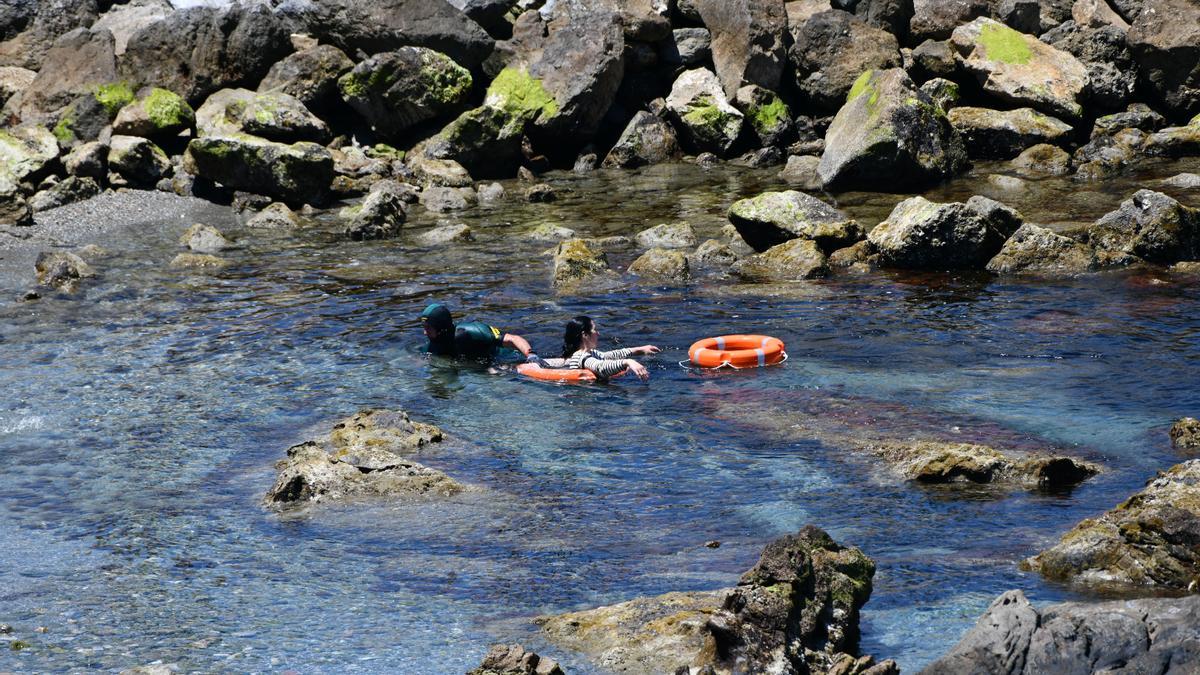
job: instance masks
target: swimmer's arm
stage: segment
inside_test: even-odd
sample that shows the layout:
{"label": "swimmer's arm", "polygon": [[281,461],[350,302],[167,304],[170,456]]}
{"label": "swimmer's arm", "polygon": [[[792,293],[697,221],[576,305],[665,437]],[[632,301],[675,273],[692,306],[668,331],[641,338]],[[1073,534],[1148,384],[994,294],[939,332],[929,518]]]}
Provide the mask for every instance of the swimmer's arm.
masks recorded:
{"label": "swimmer's arm", "polygon": [[502,340],[502,345],[519,351],[522,355],[528,357],[533,351],[529,342],[522,337],[518,335],[510,333],[504,333]]}
{"label": "swimmer's arm", "polygon": [[599,378],[604,379],[610,378],[629,368],[631,363],[636,363],[626,358],[598,358],[594,356],[588,356],[583,359],[582,366],[591,371]]}

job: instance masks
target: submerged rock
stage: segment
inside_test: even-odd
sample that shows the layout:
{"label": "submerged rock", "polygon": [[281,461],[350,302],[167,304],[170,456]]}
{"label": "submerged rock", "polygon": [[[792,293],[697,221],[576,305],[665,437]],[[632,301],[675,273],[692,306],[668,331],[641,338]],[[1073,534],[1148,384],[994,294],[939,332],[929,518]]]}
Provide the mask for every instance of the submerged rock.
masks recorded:
{"label": "submerged rock", "polygon": [[461,243],[474,241],[474,236],[470,227],[465,224],[454,224],[437,227],[418,235],[415,239],[418,244],[426,246],[433,246],[451,243]]}
{"label": "submerged rock", "polygon": [[1051,605],[1041,610],[1031,605],[1021,591],[1013,590],[1000,595],[974,625],[948,653],[922,670],[922,675],[953,675],[971,673],[1005,673],[1009,675],[1034,675],[1044,673],[1154,673],[1187,672],[1197,659],[1197,645],[1200,641],[1200,597],[1174,598],[1152,598],[1091,603],[1076,602]]}
{"label": "submerged rock", "polygon": [[442,473],[407,459],[404,455],[441,440],[443,435],[440,429],[431,425],[412,421],[404,411],[366,410],[337,423],[328,435],[288,448],[288,457],[276,464],[279,476],[264,498],[265,504],[278,507],[300,502],[316,502],[368,496],[399,496],[425,498],[450,496],[463,490],[464,486]]}
{"label": "submerged rock", "polygon": [[1172,443],[1175,447],[1187,449],[1200,448],[1200,420],[1190,417],[1185,417],[1176,421],[1172,426],[1169,433]]}
{"label": "submerged rock", "polygon": [[968,166],[967,154],[961,138],[951,125],[944,111],[899,68],[882,71],[867,71],[860,76],[830,126],[825,139],[825,150],[819,163],[819,173],[827,189],[895,189],[928,185],[957,174]]}
{"label": "submerged rock", "polygon": [[1074,119],[1082,116],[1081,98],[1090,82],[1087,69],[1072,55],[1049,46],[1032,36],[1023,34],[989,18],[981,17],[954,30],[951,42],[963,57],[963,66],[976,76],[985,92],[1006,102],[1018,105],[1028,105],[1053,115]]}
{"label": "submerged rock", "polygon": [[1057,488],[1073,486],[1100,472],[1100,466],[1071,457],[1046,455],[1015,456],[984,445],[925,440],[927,441],[873,441],[860,443],[860,449],[878,456],[907,479],[923,483],[943,483],[961,481],[977,483],[1007,482],[1046,488]]}
{"label": "submerged rock", "polygon": [[1089,242],[1098,250],[1134,256],[1150,262],[1166,264],[1182,260],[1200,260],[1200,209],[1193,209],[1164,194],[1148,190],[1140,190],[1114,210],[1088,228]]}
{"label": "submerged rock", "polygon": [[420,193],[420,202],[427,210],[437,213],[445,213],[453,211],[469,209],[477,205],[478,199],[474,189],[470,187],[445,187],[435,186],[427,188]]}
{"label": "submerged rock", "polygon": [[688,223],[682,222],[680,223],[664,223],[639,232],[634,238],[638,245],[647,248],[689,248],[696,245],[697,239],[694,228]]}
{"label": "submerged rock", "polygon": [[986,270],[998,274],[1030,274],[1044,276],[1073,276],[1093,271],[1099,266],[1095,250],[1088,246],[1039,226],[1026,223],[1008,238],[1000,252],[987,263]]}
{"label": "submerged rock", "polygon": [[1038,144],[1027,149],[1010,162],[1016,170],[1024,175],[1033,177],[1066,175],[1070,172],[1070,156],[1064,149],[1048,144]]}
{"label": "submerged rock", "polygon": [[[551,642],[585,653],[592,661],[616,672],[672,673],[687,668],[689,672],[738,672],[827,673],[835,663],[844,663],[857,648],[859,611],[870,597],[875,564],[857,548],[838,545],[823,531],[811,525],[768,544],[755,566],[744,574],[736,587],[717,591],[674,593],[588,610],[537,619]],[[893,661],[886,661],[870,672],[876,675],[899,673]]]}
{"label": "submerged rock", "polygon": [[729,219],[743,239],[756,251],[762,252],[795,238],[814,240],[825,252],[851,245],[864,237],[864,230],[858,222],[820,200],[799,191],[765,192],[755,197],[734,202],[728,212]]}
{"label": "submerged rock", "polygon": [[918,196],[907,199],[896,206],[888,217],[869,233],[868,238],[879,255],[879,263],[884,266],[914,269],[980,269],[999,252],[1005,241],[1020,225],[1020,215],[997,202],[976,197],[967,203],[935,203]]}
{"label": "submerged rock", "polygon": [[231,246],[230,242],[214,227],[200,223],[196,223],[189,227],[180,238],[181,245],[195,252],[210,254],[217,253]]}
{"label": "submerged rock", "polygon": [[261,211],[248,219],[246,223],[247,227],[255,228],[285,230],[299,227],[301,223],[299,217],[285,204],[276,202],[269,205]]}
{"label": "submerged rock", "polygon": [[1174,466],[1150,481],[1144,489],[1098,518],[1084,520],[1062,537],[1058,544],[1027,560],[1024,564],[1049,579],[1087,583],[1112,583],[1194,590],[1200,581],[1200,460],[1191,460]]}
{"label": "submerged rock", "polygon": [[212,270],[218,270],[224,267],[229,263],[226,260],[210,254],[196,253],[180,253],[173,258],[169,264],[170,268],[185,269]]}

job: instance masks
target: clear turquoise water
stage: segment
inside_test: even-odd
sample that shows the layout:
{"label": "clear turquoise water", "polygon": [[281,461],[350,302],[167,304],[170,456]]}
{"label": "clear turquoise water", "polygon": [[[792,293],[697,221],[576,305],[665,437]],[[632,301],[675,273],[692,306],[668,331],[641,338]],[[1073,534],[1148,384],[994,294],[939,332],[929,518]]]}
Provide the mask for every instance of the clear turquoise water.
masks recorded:
{"label": "clear turquoise water", "polygon": [[[225,208],[206,208],[194,215],[239,237],[231,268],[210,276],[167,269],[181,225],[150,222],[114,238],[100,278],[77,296],[0,307],[0,618],[29,649],[0,649],[0,670],[39,672],[125,668],[158,660],[201,671],[453,673],[473,668],[494,641],[519,641],[559,658],[574,672],[595,672],[581,658],[544,643],[525,618],[670,591],[730,586],[770,539],[813,522],[878,561],[875,592],[864,613],[862,651],[896,659],[910,673],[951,646],[997,593],[1021,587],[1038,603],[1081,597],[1016,568],[1080,519],[1104,511],[1183,456],[1170,449],[1165,429],[1179,416],[1200,412],[1200,282],[1160,273],[1128,273],[1065,281],[1013,281],[973,275],[874,275],[765,288],[703,277],[680,289],[627,280],[597,296],[557,298],[551,290],[545,247],[519,236],[538,222],[557,222],[589,235],[630,234],[660,222],[687,219],[706,237],[718,234],[728,202],[775,186],[771,173],[675,167],[640,174],[555,179],[569,193],[555,205],[528,206],[512,201],[445,222],[469,222],[479,241],[451,248],[420,248],[410,241],[342,243],[330,222],[290,236],[242,231]],[[395,406],[443,427],[453,438],[417,458],[481,489],[447,502],[341,505],[281,517],[259,505],[284,449],[359,408]],[[866,459],[780,430],[791,416],[829,418],[876,435],[946,435],[1022,447],[1054,445],[1109,466],[1107,473],[1068,493],[920,487],[896,481]],[[580,312],[596,317],[609,345],[657,343],[665,353],[648,360],[652,381],[572,388],[521,381],[509,370],[449,366],[423,357],[416,313],[432,299],[530,338],[543,354],[555,351],[563,321]],[[699,374],[677,366],[694,338],[733,332],[766,332],[786,341],[791,359],[782,367],[749,373]],[[1064,180],[1012,197],[1032,221],[1067,222],[1094,219],[1151,178],[1139,177],[1086,192]],[[869,222],[895,198],[842,195],[843,205]],[[960,198],[984,190],[976,177],[937,190],[932,196]],[[619,270],[637,254],[631,250],[610,255]],[[414,232],[439,221],[418,216]]]}

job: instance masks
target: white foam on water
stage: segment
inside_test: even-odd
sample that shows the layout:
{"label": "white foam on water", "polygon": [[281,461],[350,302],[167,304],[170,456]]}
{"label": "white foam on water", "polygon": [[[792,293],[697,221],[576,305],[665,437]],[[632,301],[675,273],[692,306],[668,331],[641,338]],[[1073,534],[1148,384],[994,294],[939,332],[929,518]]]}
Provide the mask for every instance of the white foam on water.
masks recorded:
{"label": "white foam on water", "polygon": [[25,415],[12,420],[0,419],[0,434],[11,434],[24,431],[39,430],[45,428],[45,417],[40,415]]}

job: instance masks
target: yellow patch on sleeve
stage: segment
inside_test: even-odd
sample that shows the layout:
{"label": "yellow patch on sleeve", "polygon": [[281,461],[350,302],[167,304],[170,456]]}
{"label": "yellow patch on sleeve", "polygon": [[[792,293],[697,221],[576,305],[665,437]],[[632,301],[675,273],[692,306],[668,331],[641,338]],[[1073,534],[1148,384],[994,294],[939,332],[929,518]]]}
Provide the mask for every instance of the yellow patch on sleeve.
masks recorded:
{"label": "yellow patch on sleeve", "polygon": [[501,331],[495,327],[494,326],[490,326],[491,329],[496,339],[500,339],[501,337]]}

